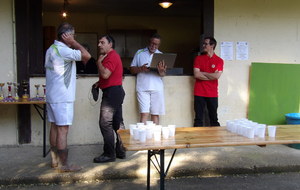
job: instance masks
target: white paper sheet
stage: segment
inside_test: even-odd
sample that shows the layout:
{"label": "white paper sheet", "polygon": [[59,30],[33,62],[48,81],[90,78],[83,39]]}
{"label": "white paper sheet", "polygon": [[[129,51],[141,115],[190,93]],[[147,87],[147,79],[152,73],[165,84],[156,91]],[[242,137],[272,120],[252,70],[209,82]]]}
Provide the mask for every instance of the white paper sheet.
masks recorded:
{"label": "white paper sheet", "polygon": [[221,55],[220,55],[223,60],[233,60],[233,42],[221,42]]}
{"label": "white paper sheet", "polygon": [[248,42],[240,41],[241,42],[237,42],[236,45],[236,60],[248,60],[249,58],[249,46]]}

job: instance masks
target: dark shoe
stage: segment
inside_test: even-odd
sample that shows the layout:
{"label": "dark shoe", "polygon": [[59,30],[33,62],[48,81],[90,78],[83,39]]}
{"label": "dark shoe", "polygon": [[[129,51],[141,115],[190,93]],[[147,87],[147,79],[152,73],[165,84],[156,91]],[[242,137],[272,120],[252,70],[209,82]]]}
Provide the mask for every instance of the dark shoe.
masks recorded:
{"label": "dark shoe", "polygon": [[116,154],[116,158],[123,159],[127,158],[126,157],[126,153],[122,153],[124,154]]}
{"label": "dark shoe", "polygon": [[102,156],[96,157],[94,158],[93,162],[96,163],[102,163],[109,162],[113,162],[117,159],[116,158],[110,157],[104,155],[100,155]]}

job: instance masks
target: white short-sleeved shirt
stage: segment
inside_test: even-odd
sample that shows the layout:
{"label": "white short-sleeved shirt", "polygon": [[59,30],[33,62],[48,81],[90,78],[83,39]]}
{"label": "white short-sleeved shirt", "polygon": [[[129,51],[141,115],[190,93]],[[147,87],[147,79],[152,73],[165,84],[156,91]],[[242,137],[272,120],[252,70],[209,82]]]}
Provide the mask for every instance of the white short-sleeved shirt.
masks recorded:
{"label": "white short-sleeved shirt", "polygon": [[59,41],[55,40],[54,44],[47,50],[46,55],[45,63],[46,75],[46,101],[49,103],[75,102],[76,80],[76,65],[75,61],[81,61],[81,50],[75,50],[70,48],[65,44]]}
{"label": "white short-sleeved shirt", "polygon": [[[150,71],[152,72],[146,72],[148,73],[142,72],[137,74],[136,90],[139,91],[162,91],[163,89],[163,81],[161,76],[156,72]],[[135,55],[131,64],[131,67],[140,67],[147,63],[150,68],[150,66],[153,55],[152,53],[151,55],[148,49],[149,48],[145,48],[137,51]],[[157,49],[155,53],[163,53],[158,50]]]}

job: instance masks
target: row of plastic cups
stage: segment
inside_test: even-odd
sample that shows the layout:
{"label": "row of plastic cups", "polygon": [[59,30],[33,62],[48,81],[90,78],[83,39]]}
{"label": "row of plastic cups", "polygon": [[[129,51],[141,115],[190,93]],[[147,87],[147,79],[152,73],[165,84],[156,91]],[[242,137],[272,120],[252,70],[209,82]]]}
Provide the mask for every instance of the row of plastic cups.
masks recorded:
{"label": "row of plastic cups", "polygon": [[228,130],[233,133],[236,133],[240,135],[245,136],[249,138],[254,138],[254,136],[263,137],[264,137],[265,133],[264,134],[265,129],[265,125],[256,123],[248,120],[246,119],[242,119],[238,120],[235,120],[227,121],[226,125],[227,129]]}
{"label": "row of plastic cups", "polygon": [[[260,138],[265,138],[266,126],[265,124],[260,124],[256,122],[251,121],[246,119],[236,119],[238,120],[233,120],[227,121],[226,126],[228,131],[244,136],[248,138],[253,138],[256,136]],[[268,133],[269,137],[275,137],[276,131],[276,126],[268,126]]]}
{"label": "row of plastic cups", "polygon": [[141,142],[146,142],[146,140],[154,139],[154,141],[160,141],[163,136],[163,139],[167,139],[170,137],[176,136],[175,135],[175,125],[170,125],[166,126],[156,125],[154,124],[144,125],[140,123],[136,123],[138,124],[130,124],[130,133],[133,137],[134,140],[138,140]]}

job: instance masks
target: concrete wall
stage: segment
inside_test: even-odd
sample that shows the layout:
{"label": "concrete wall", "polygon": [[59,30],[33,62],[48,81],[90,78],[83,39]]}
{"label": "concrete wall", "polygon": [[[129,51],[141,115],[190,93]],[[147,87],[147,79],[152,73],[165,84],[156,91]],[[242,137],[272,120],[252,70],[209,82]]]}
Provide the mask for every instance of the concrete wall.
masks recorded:
{"label": "concrete wall", "polygon": [[[101,135],[98,123],[99,115],[100,101],[96,102],[93,101],[90,92],[90,86],[99,79],[96,77],[82,77],[77,79],[76,99],[75,106],[74,122],[70,129],[69,136],[69,144],[90,144],[102,142],[102,135]],[[193,96],[192,92],[193,84],[193,78],[189,76],[164,76],[166,111],[166,115],[162,116],[160,122],[162,125],[175,124],[179,127],[183,127],[192,126],[193,122]],[[123,106],[123,114],[125,127],[128,128],[129,124],[139,122],[139,117],[138,106],[136,98],[135,85],[136,77],[132,76],[126,76],[123,81],[124,90],[126,94]],[[42,145],[42,133],[43,135],[42,121],[37,114],[33,107],[31,108],[32,118],[32,144],[37,145]],[[31,86],[31,95],[33,96],[36,94],[34,86],[36,84],[45,84],[45,78],[31,78],[30,82]],[[42,89],[40,89],[38,93],[43,94]],[[101,98],[102,92],[100,95],[100,100]],[[48,123],[48,130],[50,126]]]}
{"label": "concrete wall", "polygon": [[[0,3],[0,58],[1,56],[0,63],[0,83],[5,83],[10,81],[16,81],[16,71],[15,48],[14,28],[13,5],[13,0],[1,0]],[[17,116],[16,114],[17,110],[15,106],[0,105],[0,145],[6,145],[15,144],[18,142],[17,137],[18,137],[17,132]],[[4,85],[4,92],[7,96],[7,84]]]}

